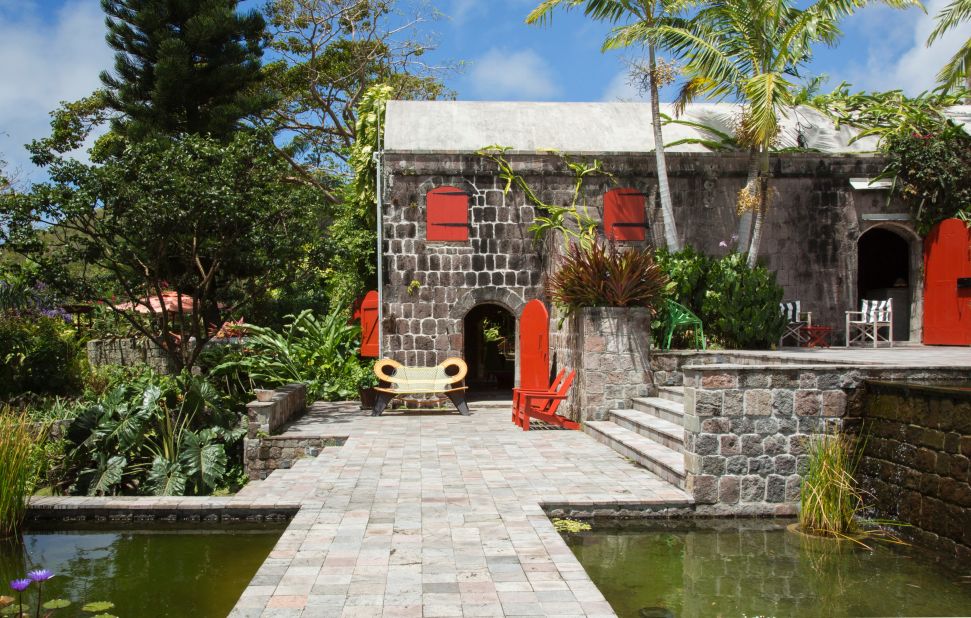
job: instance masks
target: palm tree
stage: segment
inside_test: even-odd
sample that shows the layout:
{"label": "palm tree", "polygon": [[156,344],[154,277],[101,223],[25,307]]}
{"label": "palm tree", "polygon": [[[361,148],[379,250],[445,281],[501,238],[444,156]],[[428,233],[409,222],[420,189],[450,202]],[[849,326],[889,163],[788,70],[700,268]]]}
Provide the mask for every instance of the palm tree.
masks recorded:
{"label": "palm tree", "polygon": [[[738,129],[739,139],[749,147],[753,160],[749,181],[738,195],[738,212],[753,211],[755,219],[748,250],[748,265],[755,267],[769,198],[770,152],[779,131],[780,120],[792,106],[799,88],[796,82],[799,68],[811,57],[813,45],[819,43],[834,45],[840,34],[838,21],[867,4],[869,0],[818,0],[804,9],[796,8],[794,0],[720,0],[692,3],[700,9],[691,21],[632,29],[624,35],[627,39],[654,41],[687,61],[685,69],[688,79],[678,97],[679,110],[695,97],[706,96],[713,99],[736,98],[744,105]],[[920,5],[918,0],[884,0],[885,4],[898,8]],[[628,42],[624,37],[618,43]]]}
{"label": "palm tree", "polygon": [[[683,2],[676,0],[545,0],[527,16],[526,23],[531,24],[549,22],[554,9],[561,6],[568,10],[582,5],[587,16],[595,20],[617,24],[622,21],[628,22],[617,27],[604,44],[604,49],[617,46],[615,41],[631,28],[653,28],[663,24],[681,25],[677,15]],[[677,230],[667,173],[662,132],[662,118],[659,107],[659,90],[664,71],[659,69],[656,54],[656,47],[653,41],[646,41],[648,56],[648,71],[658,184],[658,189],[665,232],[665,243],[669,251],[680,251],[681,244]]]}
{"label": "palm tree", "polygon": [[[966,103],[971,104],[971,38],[970,36],[937,75],[937,79],[949,89],[954,87],[963,79],[968,92]],[[928,47],[947,31],[958,26],[962,21],[971,21],[971,0],[954,0],[936,16],[937,25],[930,35],[927,41]]]}

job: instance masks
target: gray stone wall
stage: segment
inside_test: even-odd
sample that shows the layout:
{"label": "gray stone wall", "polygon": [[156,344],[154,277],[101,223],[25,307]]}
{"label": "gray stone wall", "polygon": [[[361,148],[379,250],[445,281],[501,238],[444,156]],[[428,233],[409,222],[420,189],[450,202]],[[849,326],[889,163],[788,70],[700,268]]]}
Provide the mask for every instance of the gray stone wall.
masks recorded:
{"label": "gray stone wall", "polygon": [[[505,307],[517,317],[524,303],[534,298],[544,298],[545,275],[559,241],[538,245],[528,230],[536,212],[515,187],[507,194],[494,164],[474,154],[389,153],[385,157],[384,229],[385,305],[385,350],[401,362],[430,366],[464,351],[462,318],[476,304],[493,303]],[[848,178],[877,176],[884,164],[878,157],[787,153],[773,158],[773,184],[779,193],[767,216],[761,257],[785,288],[787,299],[800,300],[804,310],[813,311],[814,323],[835,326],[834,338],[839,341],[845,310],[856,307],[857,239],[868,227],[892,225],[911,242],[913,264],[920,265],[921,243],[906,224],[865,221],[864,215],[885,212],[886,192],[852,190]],[[725,254],[736,230],[735,197],[747,177],[747,157],[743,154],[676,153],[669,156],[669,170],[679,233],[685,242],[709,254]],[[602,221],[603,195],[612,188],[631,187],[647,195],[648,220],[654,224],[649,235],[659,247],[664,244],[657,199],[654,155],[598,155],[609,175],[589,177],[582,193],[590,216]],[[471,195],[469,242],[426,242],[425,237],[425,194],[434,187],[455,186]],[[565,206],[572,197],[573,176],[556,155],[508,155],[511,164],[546,201]],[[912,279],[916,312],[921,282]],[[921,321],[912,320],[915,335]],[[905,211],[895,203],[890,210]]]}
{"label": "gray stone wall", "polygon": [[174,373],[174,367],[166,353],[156,345],[147,339],[143,338],[122,338],[118,339],[91,340],[86,345],[87,358],[91,366],[116,365],[124,366],[145,365],[157,372],[163,374]]}
{"label": "gray stone wall", "polygon": [[306,385],[298,383],[277,387],[270,402],[253,401],[247,404],[247,435],[244,439],[244,468],[251,480],[262,480],[275,468],[289,468],[293,461],[300,457],[314,455],[327,444],[319,438],[302,439],[276,438],[270,437],[289,421],[305,411],[307,394]]}
{"label": "gray stone wall", "polygon": [[280,436],[270,436],[253,439],[249,438],[244,439],[244,467],[250,480],[263,480],[276,469],[290,469],[298,459],[318,456],[323,448],[341,446],[347,439],[342,437],[330,437],[312,436],[302,437]]}
{"label": "gray stone wall", "polygon": [[277,387],[274,391],[271,400],[267,402],[253,401],[246,405],[248,418],[247,437],[255,438],[261,435],[267,436],[273,434],[283,425],[292,418],[302,413],[306,408],[307,389],[305,384],[295,383]]}
{"label": "gray stone wall", "polygon": [[896,520],[909,525],[896,529],[900,534],[952,558],[959,564],[971,564],[971,485],[969,477],[969,462],[971,458],[971,393],[964,389],[881,382],[868,382],[860,417],[866,438],[864,454],[859,471],[862,483],[873,498],[874,516]]}
{"label": "gray stone wall", "polygon": [[863,399],[862,385],[865,379],[899,380],[904,379],[928,382],[952,382],[962,378],[967,371],[954,368],[926,368],[920,373],[901,367],[826,365],[714,365],[684,365],[685,409],[685,455],[686,489],[708,513],[791,515],[795,513],[801,478],[808,461],[807,448],[810,438],[832,426],[842,430],[846,422],[856,426]]}
{"label": "gray stone wall", "polygon": [[551,321],[551,344],[558,369],[576,370],[576,380],[565,404],[566,415],[575,420],[605,420],[608,410],[628,407],[632,398],[649,396],[653,387],[650,366],[650,312],[643,308],[589,308],[575,313],[557,330],[558,319],[555,315]]}

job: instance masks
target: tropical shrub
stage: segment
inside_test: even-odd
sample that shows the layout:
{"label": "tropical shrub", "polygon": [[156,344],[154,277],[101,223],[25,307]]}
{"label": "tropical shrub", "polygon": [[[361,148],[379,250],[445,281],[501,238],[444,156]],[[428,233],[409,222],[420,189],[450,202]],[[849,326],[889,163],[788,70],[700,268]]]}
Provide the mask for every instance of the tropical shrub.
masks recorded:
{"label": "tropical shrub", "polygon": [[[725,348],[765,349],[777,341],[784,327],[784,320],[778,307],[785,291],[776,283],[774,274],[760,266],[749,268],[743,254],[734,253],[719,259],[704,255],[689,247],[675,253],[659,250],[657,254],[658,264],[670,279],[669,297],[688,308],[702,319],[707,336]],[[660,307],[655,322],[655,332],[667,318],[666,309]],[[684,343],[676,339],[674,344]]]}
{"label": "tropical shrub", "polygon": [[233,374],[235,380],[248,379],[254,387],[271,387],[298,382],[306,384],[309,398],[332,401],[356,397],[358,383],[361,378],[361,363],[357,356],[360,336],[360,327],[349,323],[346,315],[341,310],[333,310],[322,318],[317,318],[311,310],[305,310],[295,316],[287,316],[288,321],[279,332],[271,329],[254,325],[246,325],[247,336],[244,349],[236,356],[213,368],[211,375],[218,379]]}
{"label": "tropical shrub", "polygon": [[35,430],[29,418],[24,413],[17,414],[8,408],[0,409],[0,537],[10,536],[18,531],[26,512],[27,500],[32,493],[35,476],[35,466],[34,455],[37,445],[42,438]]}
{"label": "tropical shrub", "polygon": [[74,394],[81,389],[84,361],[81,347],[76,339],[74,330],[62,317],[39,314],[6,312],[0,314],[0,399],[6,400],[27,393],[46,395],[63,395]]}
{"label": "tropical shrub", "polygon": [[66,464],[72,471],[64,477],[76,479],[68,491],[93,495],[128,494],[180,495],[209,494],[223,486],[231,475],[228,450],[237,450],[245,430],[240,426],[239,416],[225,408],[222,395],[206,380],[186,372],[177,376],[160,376],[148,370],[139,376],[110,385],[102,396],[84,406],[74,419],[67,431],[68,451]]}
{"label": "tropical shrub", "polygon": [[551,276],[548,285],[553,302],[568,314],[585,307],[642,307],[653,308],[663,294],[669,280],[655,261],[653,251],[648,249],[620,248],[611,243],[592,242],[588,244],[571,243],[557,271]]}
{"label": "tropical shrub", "polygon": [[748,268],[744,254],[734,253],[713,262],[711,269],[707,272],[705,297],[702,303],[702,318],[708,331],[713,334],[724,347],[732,349],[754,349],[767,348],[779,339],[785,326],[785,319],[778,308],[785,291],[775,282],[775,275],[763,267]]}

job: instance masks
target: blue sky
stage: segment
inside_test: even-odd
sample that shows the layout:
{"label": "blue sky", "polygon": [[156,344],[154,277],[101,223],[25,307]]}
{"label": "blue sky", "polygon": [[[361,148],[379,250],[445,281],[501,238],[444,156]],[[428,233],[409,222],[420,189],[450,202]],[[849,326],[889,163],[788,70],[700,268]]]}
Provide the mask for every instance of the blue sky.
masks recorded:
{"label": "blue sky", "polygon": [[[442,13],[440,18],[422,25],[425,33],[437,40],[437,48],[428,58],[435,63],[462,63],[460,70],[446,74],[448,85],[464,100],[546,100],[569,101],[632,100],[638,95],[626,82],[624,58],[635,57],[635,52],[600,54],[600,45],[608,27],[585,20],[581,12],[555,14],[551,27],[526,26],[522,21],[538,0],[426,0],[426,8]],[[83,97],[98,86],[98,72],[111,64],[111,54],[104,42],[103,16],[96,0],[0,0],[0,155],[27,177],[35,177],[22,145],[48,132],[48,112],[62,101]],[[929,50],[922,45],[933,26],[932,17],[948,0],[927,0],[928,16],[918,10],[895,11],[882,6],[868,7],[843,23],[844,37],[838,49],[819,49],[810,71],[830,75],[830,87],[845,79],[859,88],[876,89],[902,88],[912,94],[933,86],[933,75],[970,32],[955,30]],[[256,6],[257,0],[249,0],[245,5]]]}

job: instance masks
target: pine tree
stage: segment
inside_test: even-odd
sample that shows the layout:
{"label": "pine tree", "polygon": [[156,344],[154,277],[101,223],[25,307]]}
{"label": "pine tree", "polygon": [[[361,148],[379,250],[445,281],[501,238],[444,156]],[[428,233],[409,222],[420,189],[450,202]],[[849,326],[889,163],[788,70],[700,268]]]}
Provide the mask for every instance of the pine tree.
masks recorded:
{"label": "pine tree", "polygon": [[101,0],[108,28],[107,42],[116,52],[114,74],[104,71],[100,77],[107,89],[107,106],[121,114],[113,120],[113,130],[135,142],[153,135],[209,134],[218,139],[226,139],[238,128],[240,120],[266,109],[272,101],[264,89],[259,88],[265,23],[259,12],[237,13],[238,0]]}

